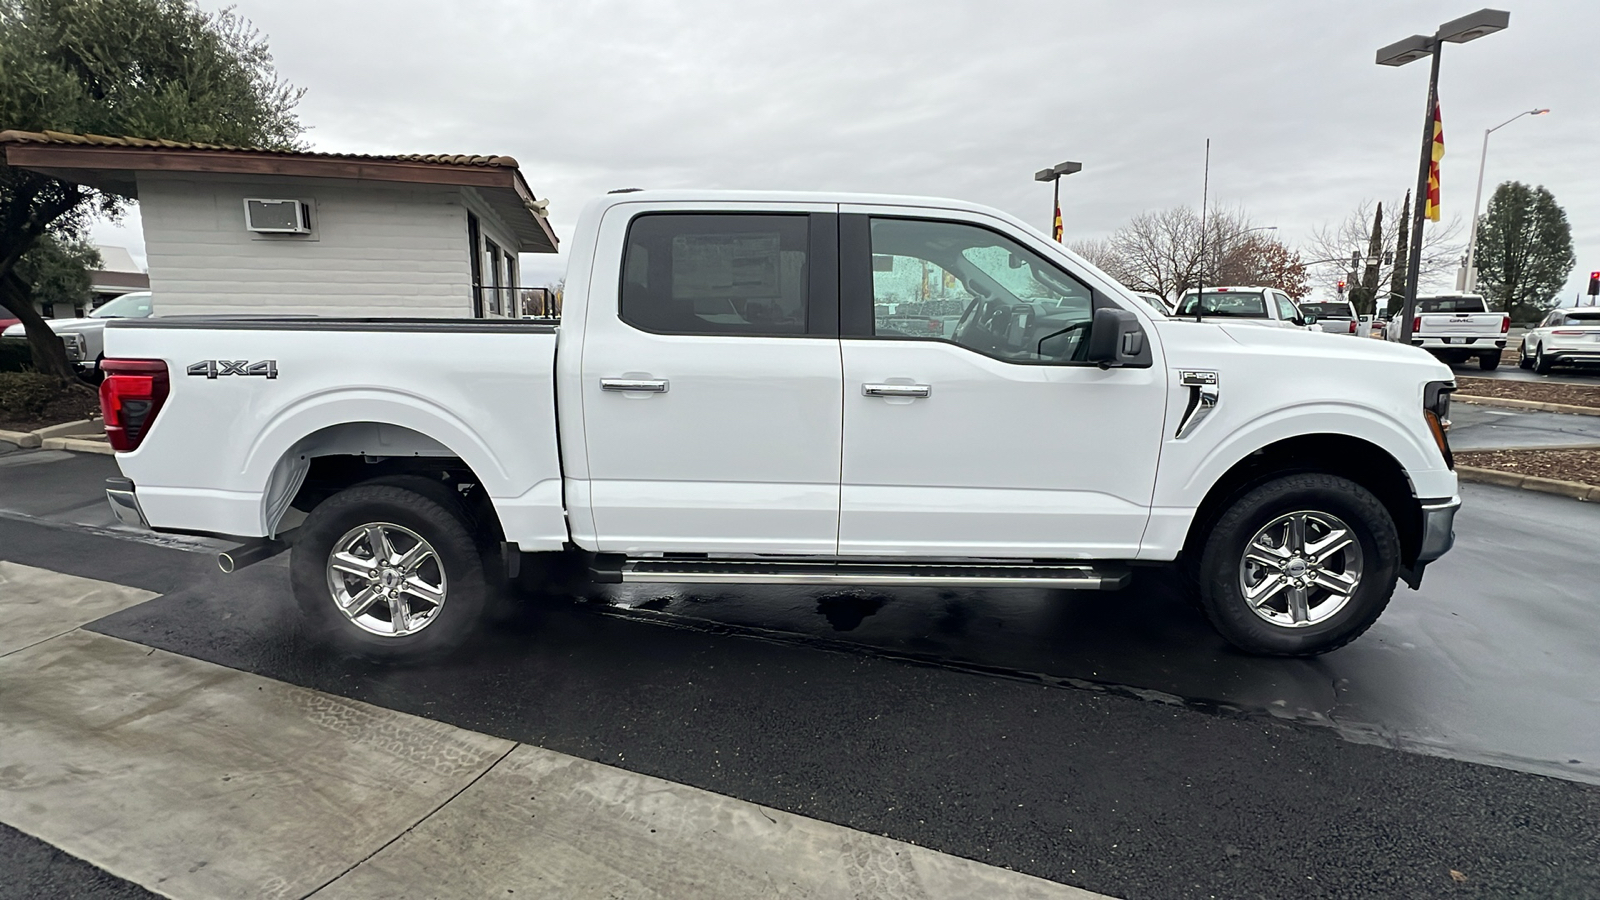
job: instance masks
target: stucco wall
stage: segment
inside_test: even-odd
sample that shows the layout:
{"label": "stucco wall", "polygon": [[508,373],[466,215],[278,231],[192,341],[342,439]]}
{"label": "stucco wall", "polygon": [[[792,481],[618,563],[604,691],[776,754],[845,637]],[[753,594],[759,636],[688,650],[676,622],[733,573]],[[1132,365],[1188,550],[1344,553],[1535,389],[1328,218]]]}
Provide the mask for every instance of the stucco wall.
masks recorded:
{"label": "stucco wall", "polygon": [[[465,317],[472,315],[466,211],[478,203],[456,187],[313,179],[271,178],[258,179],[140,173],[137,182],[151,285],[159,315],[229,313]],[[312,204],[314,233],[307,237],[256,234],[245,229],[243,198],[299,199]],[[484,219],[484,231],[506,246],[498,220]]]}

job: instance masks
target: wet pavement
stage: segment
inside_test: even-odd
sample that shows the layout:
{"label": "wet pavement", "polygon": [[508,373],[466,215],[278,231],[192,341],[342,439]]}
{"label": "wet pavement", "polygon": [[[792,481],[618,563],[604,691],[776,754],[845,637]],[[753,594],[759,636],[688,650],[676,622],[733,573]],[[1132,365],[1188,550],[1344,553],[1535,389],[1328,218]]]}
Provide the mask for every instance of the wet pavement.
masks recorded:
{"label": "wet pavement", "polygon": [[[1600,788],[1600,600],[1589,550],[1600,508],[1562,498],[1466,484],[1456,550],[1429,570],[1420,593],[1402,589],[1372,631],[1348,647],[1312,660],[1266,660],[1238,655],[1218,638],[1162,569],[1138,569],[1132,588],[1116,593],[933,590],[859,591],[570,584],[506,600],[483,635],[460,654],[427,668],[377,667],[311,650],[292,606],[283,556],[225,578],[202,553],[145,543],[87,523],[106,457],[0,468],[0,557],[165,593],[90,628],[130,640],[1051,878],[1121,896],[1291,896],[1314,882],[1322,895],[1579,896],[1600,882]],[[1470,873],[1467,888],[1446,879],[1449,868]]]}
{"label": "wet pavement", "polygon": [[1456,450],[1543,449],[1586,447],[1600,447],[1600,416],[1579,415],[1517,410],[1455,402],[1449,411],[1452,424],[1449,436],[1450,446]]}
{"label": "wet pavement", "polygon": [[1495,371],[1482,371],[1475,362],[1450,366],[1458,377],[1472,377],[1524,382],[1600,385],[1600,367],[1592,366],[1584,367],[1564,366],[1553,369],[1551,373],[1544,375],[1522,369],[1514,362],[1503,362]]}

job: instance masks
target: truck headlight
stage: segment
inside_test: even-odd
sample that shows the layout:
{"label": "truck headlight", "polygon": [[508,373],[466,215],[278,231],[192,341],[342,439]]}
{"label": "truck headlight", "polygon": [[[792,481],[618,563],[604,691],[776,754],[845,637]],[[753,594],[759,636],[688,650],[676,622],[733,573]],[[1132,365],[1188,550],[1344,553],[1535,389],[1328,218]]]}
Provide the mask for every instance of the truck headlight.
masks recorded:
{"label": "truck headlight", "polygon": [[68,359],[72,361],[79,361],[85,358],[87,344],[86,339],[81,333],[70,333],[62,337]]}

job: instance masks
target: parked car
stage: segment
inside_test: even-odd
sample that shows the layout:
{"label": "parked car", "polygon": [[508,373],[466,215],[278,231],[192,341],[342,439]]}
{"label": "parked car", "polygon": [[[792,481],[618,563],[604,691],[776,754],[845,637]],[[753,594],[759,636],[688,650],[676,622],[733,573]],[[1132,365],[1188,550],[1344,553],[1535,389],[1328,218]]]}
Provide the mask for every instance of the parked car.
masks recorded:
{"label": "parked car", "polygon": [[[1416,313],[1413,318],[1411,344],[1427,350],[1442,361],[1451,364],[1461,364],[1475,356],[1482,370],[1493,370],[1498,367],[1510,327],[1510,319],[1508,314],[1489,312],[1483,296],[1469,294],[1451,294],[1432,296],[1419,296],[1416,301]],[[1386,328],[1386,338],[1392,341],[1399,341],[1402,321],[1398,313]]]}
{"label": "parked car", "polygon": [[[119,318],[145,318],[153,315],[153,299],[150,291],[141,291],[121,295],[92,311],[87,317],[45,320],[51,329],[62,338],[68,359],[83,374],[96,374],[103,355],[104,328],[109,320]],[[0,334],[1,340],[27,341],[24,326],[19,323],[6,328]]]}
{"label": "parked car", "polygon": [[1297,305],[1303,314],[1315,315],[1316,328],[1326,333],[1354,335],[1360,334],[1360,318],[1351,302],[1343,300],[1335,301],[1301,301]]}
{"label": "parked car", "polygon": [[1190,289],[1181,296],[1172,315],[1181,318],[1198,317],[1202,320],[1298,329],[1305,329],[1317,322],[1314,314],[1304,314],[1286,293],[1273,288],[1240,286],[1204,287],[1203,293]]}
{"label": "parked car", "polygon": [[[1459,496],[1444,427],[1453,380],[1445,365],[1401,347],[1281,332],[1222,315],[1203,322],[1155,316],[1124,288],[1014,217],[965,202],[867,196],[666,191],[605,195],[580,214],[562,322],[245,317],[120,319],[110,323],[101,400],[122,476],[108,483],[108,498],[121,521],[162,530],[234,536],[246,543],[225,557],[232,568],[282,552],[291,536],[290,580],[310,630],[374,657],[434,653],[459,641],[486,609],[491,561],[507,575],[564,552],[604,582],[1120,589],[1137,563],[1184,565],[1210,621],[1238,648],[1267,655],[1310,655],[1346,644],[1374,623],[1400,580],[1416,587],[1426,566],[1449,549]],[[909,336],[875,314],[874,295],[900,289],[895,273],[923,267],[968,300],[950,336]]]}
{"label": "parked car", "polygon": [[1600,307],[1583,308],[1558,308],[1551,311],[1522,337],[1519,364],[1522,369],[1531,368],[1541,374],[1548,373],[1553,366],[1560,364],[1587,364],[1600,363]]}

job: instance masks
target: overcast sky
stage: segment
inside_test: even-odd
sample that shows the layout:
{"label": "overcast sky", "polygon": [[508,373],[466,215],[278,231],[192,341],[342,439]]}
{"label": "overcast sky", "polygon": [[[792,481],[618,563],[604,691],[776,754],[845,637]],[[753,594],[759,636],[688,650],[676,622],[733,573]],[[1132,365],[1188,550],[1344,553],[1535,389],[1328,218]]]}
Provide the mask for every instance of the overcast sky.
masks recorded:
{"label": "overcast sky", "polygon": [[[298,110],[315,151],[376,153],[486,153],[514,155],[564,240],[586,199],[617,187],[845,190],[949,196],[992,205],[1048,228],[1050,186],[1033,182],[1032,172],[1069,158],[1085,168],[1062,182],[1066,239],[1106,235],[1139,211],[1200,202],[1204,140],[1212,139],[1211,199],[1241,208],[1293,246],[1370,198],[1396,203],[1415,180],[1428,71],[1426,60],[1398,69],[1373,65],[1376,48],[1477,9],[1471,0],[1259,0],[1072,2],[758,2],[440,2],[313,0],[240,0],[236,8],[268,36],[280,75],[308,91]],[[1498,131],[1491,140],[1485,194],[1508,178],[1549,187],[1572,220],[1579,267],[1562,296],[1567,304],[1600,262],[1600,7],[1598,0],[1510,0],[1511,28],[1468,45],[1445,45],[1440,90],[1446,136],[1442,197],[1445,218],[1469,216],[1483,130],[1536,105],[1554,110]],[[135,218],[126,227],[101,227],[98,238],[143,252]],[[560,260],[524,256],[525,272],[559,269]]]}

